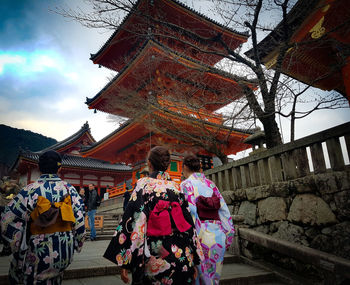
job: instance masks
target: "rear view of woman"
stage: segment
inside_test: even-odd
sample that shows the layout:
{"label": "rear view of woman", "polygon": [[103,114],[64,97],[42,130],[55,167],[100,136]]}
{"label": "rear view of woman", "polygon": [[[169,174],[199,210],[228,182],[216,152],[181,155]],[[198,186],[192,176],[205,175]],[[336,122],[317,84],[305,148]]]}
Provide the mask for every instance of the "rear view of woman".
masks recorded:
{"label": "rear view of woman", "polygon": [[205,260],[199,265],[199,275],[195,284],[219,284],[225,251],[232,243],[234,232],[234,228],[231,215],[226,204],[217,187],[211,180],[207,179],[203,173],[200,173],[200,161],[195,155],[187,155],[183,161],[183,174],[186,180],[181,183],[181,188],[185,195],[188,201],[191,213],[203,249]]}
{"label": "rear view of woman", "polygon": [[188,203],[178,184],[170,180],[170,176],[166,171],[170,163],[170,153],[163,147],[153,147],[150,152],[147,159],[151,177],[145,177],[138,180],[135,188],[132,193],[120,223],[116,229],[115,234],[104,255],[108,259],[122,267],[121,278],[125,283],[129,283],[128,270],[132,272],[132,284],[173,284],[192,284],[196,277],[196,268],[203,256],[198,238],[195,231],[192,218],[188,208]]}

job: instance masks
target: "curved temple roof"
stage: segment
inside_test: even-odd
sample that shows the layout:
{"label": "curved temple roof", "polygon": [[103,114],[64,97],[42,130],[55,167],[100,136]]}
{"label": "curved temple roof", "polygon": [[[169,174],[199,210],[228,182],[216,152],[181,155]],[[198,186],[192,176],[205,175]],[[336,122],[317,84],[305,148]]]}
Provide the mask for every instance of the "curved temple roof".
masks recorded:
{"label": "curved temple roof", "polygon": [[[87,98],[86,103],[90,109],[97,109],[104,112],[116,114],[128,117],[118,100],[125,101],[130,94],[122,94],[131,91],[139,92],[139,96],[148,97],[148,92],[158,88],[162,80],[168,81],[163,84],[175,84],[178,89],[192,88],[197,90],[198,96],[202,97],[202,105],[205,99],[206,106],[202,107],[212,111],[216,110],[230,103],[243,95],[243,93],[237,82],[250,86],[251,88],[255,88],[255,83],[245,78],[242,78],[201,63],[190,58],[184,57],[153,40],[148,40],[143,47],[134,57],[124,69],[120,72],[93,98]],[[171,90],[170,86],[164,86],[166,93]],[[196,100],[194,93],[192,100]],[[177,93],[181,95],[183,91]]]}
{"label": "curved temple roof", "polygon": [[[62,168],[71,168],[88,169],[108,171],[120,171],[122,172],[127,171],[129,172],[133,169],[129,166],[124,164],[112,164],[106,161],[101,160],[92,158],[88,158],[72,155],[66,154],[62,156]],[[36,153],[28,151],[22,151],[19,156],[18,160],[23,159],[37,164],[39,160],[40,153]]]}
{"label": "curved temple roof", "polygon": [[87,138],[89,144],[95,143],[95,139],[93,138],[91,134],[90,129],[88,122],[86,122],[77,132],[65,139],[45,149],[41,150],[41,152],[45,152],[47,150],[54,150],[60,152],[61,152],[80,141],[83,137]]}
{"label": "curved temple roof", "polygon": [[[287,15],[286,19],[288,31],[290,35],[287,40],[290,46],[283,60],[281,71],[289,76],[307,84],[325,90],[336,90],[346,98],[346,84],[350,85],[348,77],[344,72],[344,67],[350,68],[350,63],[349,59],[350,53],[349,47],[350,41],[350,36],[349,21],[350,17],[349,0],[339,0],[335,1],[321,0],[299,0],[290,11]],[[285,36],[283,22],[280,22],[273,31],[257,44],[257,53],[260,60],[266,67],[275,69],[280,48],[283,44]],[[252,49],[244,53],[250,58],[254,59],[254,51]],[[348,101],[350,97],[348,93]]]}
{"label": "curved temple roof", "polygon": [[[95,64],[99,64],[114,70],[120,71],[129,60],[150,36],[156,37],[160,41],[177,51],[191,56],[208,64],[212,65],[219,61],[223,56],[215,53],[215,51],[224,54],[227,52],[217,41],[220,36],[233,51],[249,38],[247,33],[240,33],[222,25],[197,12],[189,7],[175,0],[138,0],[118,28],[96,54],[91,54],[91,59]],[[208,50],[204,57],[194,46],[198,46],[202,50]]]}
{"label": "curved temple roof", "polygon": [[[86,148],[81,152],[83,156],[96,158],[116,162],[116,161],[133,164],[140,160],[144,160],[149,149],[153,146],[158,144],[165,145],[169,145],[178,152],[182,152],[190,150],[202,154],[209,154],[200,147],[196,147],[181,140],[181,142],[169,133],[158,132],[150,130],[141,120],[129,120],[113,132],[93,145]],[[192,129],[192,134],[201,136],[200,130],[203,128],[216,134],[218,140],[228,141],[224,151],[227,154],[234,154],[251,146],[244,143],[244,139],[251,135],[254,130],[245,130],[234,128],[233,129],[203,120],[190,117],[185,118],[185,116],[181,119],[170,112],[157,114],[163,117],[163,120],[157,120],[164,125],[169,127],[170,131],[173,124],[177,124]],[[147,120],[146,116],[143,120]],[[201,125],[201,127],[196,126]]]}

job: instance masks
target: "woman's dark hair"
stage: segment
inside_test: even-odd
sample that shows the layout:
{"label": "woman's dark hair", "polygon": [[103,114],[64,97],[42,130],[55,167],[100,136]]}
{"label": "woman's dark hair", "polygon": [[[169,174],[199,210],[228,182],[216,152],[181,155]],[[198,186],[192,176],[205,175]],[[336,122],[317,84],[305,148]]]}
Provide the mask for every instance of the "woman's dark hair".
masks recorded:
{"label": "woman's dark hair", "polygon": [[199,158],[197,156],[193,155],[186,155],[183,161],[183,165],[186,165],[191,171],[195,172],[199,172],[201,167]]}
{"label": "woman's dark hair", "polygon": [[61,166],[62,160],[61,156],[58,152],[51,150],[49,150],[39,156],[39,169],[41,173],[46,174],[56,174],[58,170]]}
{"label": "woman's dark hair", "polygon": [[170,163],[170,154],[168,150],[164,147],[160,146],[156,146],[151,149],[148,155],[148,159],[152,165],[155,171],[166,171]]}

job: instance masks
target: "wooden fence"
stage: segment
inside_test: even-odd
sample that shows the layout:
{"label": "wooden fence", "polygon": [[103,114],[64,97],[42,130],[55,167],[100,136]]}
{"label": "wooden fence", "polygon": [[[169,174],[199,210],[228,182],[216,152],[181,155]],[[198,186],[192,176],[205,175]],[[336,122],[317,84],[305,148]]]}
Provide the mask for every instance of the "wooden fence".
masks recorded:
{"label": "wooden fence", "polygon": [[[350,147],[350,122],[338,126],[303,138],[298,140],[256,153],[253,152],[250,156],[206,171],[205,173],[208,178],[214,181],[221,191],[229,190],[233,191],[237,189],[264,185],[276,182],[286,181],[306,176],[312,172],[316,174],[327,172],[329,168],[334,171],[346,169],[345,160],[349,161]],[[340,138],[345,141],[345,149],[342,150]],[[331,167],[326,167],[328,160]]]}

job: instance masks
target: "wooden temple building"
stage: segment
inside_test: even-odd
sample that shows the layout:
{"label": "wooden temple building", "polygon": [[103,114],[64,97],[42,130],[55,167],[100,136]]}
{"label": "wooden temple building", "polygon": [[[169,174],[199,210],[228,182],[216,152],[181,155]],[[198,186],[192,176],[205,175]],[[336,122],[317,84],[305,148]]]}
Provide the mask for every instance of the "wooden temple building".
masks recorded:
{"label": "wooden temple building", "polygon": [[[350,101],[350,4],[348,0],[299,0],[290,11],[286,17],[289,34],[287,41],[290,46],[283,60],[281,71],[285,74],[304,83],[326,91],[335,90],[341,94]],[[280,49],[284,41],[285,34],[282,22],[258,44],[258,55],[262,63],[268,68],[275,68]],[[245,54],[252,59],[254,55],[253,50],[250,50]]]}
{"label": "wooden temple building", "polygon": [[243,96],[242,84],[251,88],[255,88],[254,84],[247,80],[219,70],[213,66],[222,59],[226,51],[217,41],[217,37],[222,37],[231,49],[235,49],[247,40],[248,35],[231,30],[206,17],[175,0],[139,0],[108,40],[97,53],[92,55],[91,59],[94,63],[119,72],[94,98],[87,98],[86,104],[89,108],[124,117],[130,118],[110,135],[81,152],[83,156],[110,161],[111,163],[122,162],[133,166],[133,184],[142,175],[146,166],[145,161],[148,151],[155,145],[169,145],[172,155],[169,173],[175,181],[180,182],[182,170],[181,162],[184,154],[193,152],[202,158],[202,168],[212,168],[212,155],[192,142],[175,135],[178,128],[185,129],[193,136],[204,137],[204,132],[214,134],[217,141],[226,140],[221,149],[227,156],[250,147],[242,142],[253,132],[222,126],[223,119],[216,111]]}
{"label": "wooden temple building", "polygon": [[124,164],[112,164],[106,161],[90,158],[81,157],[80,151],[85,148],[93,145],[95,141],[91,134],[87,121],[81,128],[81,129],[66,139],[38,152],[21,151],[12,169],[16,171],[19,176],[19,181],[22,185],[26,185],[35,181],[40,175],[38,165],[39,155],[48,150],[54,150],[58,152],[62,155],[62,166],[59,175],[62,179],[73,185],[78,191],[82,188],[87,189],[90,183],[94,184],[102,198],[108,188],[114,187],[121,183],[131,178],[131,167]]}

